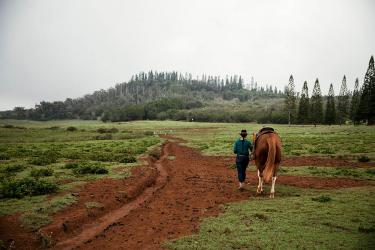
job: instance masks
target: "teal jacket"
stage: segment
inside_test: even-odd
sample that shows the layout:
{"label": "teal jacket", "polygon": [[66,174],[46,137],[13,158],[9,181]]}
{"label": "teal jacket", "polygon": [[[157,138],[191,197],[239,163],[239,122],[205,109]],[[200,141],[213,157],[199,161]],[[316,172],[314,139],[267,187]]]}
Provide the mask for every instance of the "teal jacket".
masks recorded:
{"label": "teal jacket", "polygon": [[238,155],[249,155],[249,151],[251,152],[253,147],[251,142],[249,140],[245,139],[244,140],[238,139],[234,144],[233,148],[233,152]]}

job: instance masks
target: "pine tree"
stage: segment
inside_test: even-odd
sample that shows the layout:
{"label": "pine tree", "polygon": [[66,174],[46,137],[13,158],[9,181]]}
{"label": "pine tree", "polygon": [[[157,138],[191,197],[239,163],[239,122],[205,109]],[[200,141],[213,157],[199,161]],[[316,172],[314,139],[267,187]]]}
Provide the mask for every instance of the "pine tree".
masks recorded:
{"label": "pine tree", "polygon": [[357,119],[366,121],[368,125],[370,125],[375,124],[375,76],[374,59],[372,55],[369,62],[369,65],[365,76],[364,83],[361,90],[361,94],[357,115]]}
{"label": "pine tree", "polygon": [[356,78],[355,85],[351,101],[350,106],[350,119],[354,122],[356,122],[356,115],[358,108],[360,97],[359,87],[359,83],[358,78]]}
{"label": "pine tree", "polygon": [[323,104],[320,86],[319,81],[317,78],[314,85],[312,96],[311,99],[311,108],[310,112],[311,116],[311,120],[316,127],[316,124],[322,123],[323,119]]}
{"label": "pine tree", "polygon": [[294,81],[293,75],[291,75],[289,79],[289,81],[286,91],[285,108],[288,113],[288,117],[289,125],[293,122],[295,121],[296,111],[296,101]]}
{"label": "pine tree", "polygon": [[337,116],[340,126],[343,122],[344,123],[348,116],[349,100],[349,94],[347,88],[346,80],[346,76],[344,75],[341,86],[340,91],[338,98],[338,118]]}
{"label": "pine tree", "polygon": [[299,102],[298,117],[298,122],[302,124],[305,124],[309,122],[309,103],[308,88],[307,83],[305,80],[301,93],[301,97]]}
{"label": "pine tree", "polygon": [[332,83],[331,85],[330,83],[329,93],[328,94],[326,106],[325,121],[325,123],[330,125],[335,123],[336,119],[336,115],[335,100],[334,92]]}

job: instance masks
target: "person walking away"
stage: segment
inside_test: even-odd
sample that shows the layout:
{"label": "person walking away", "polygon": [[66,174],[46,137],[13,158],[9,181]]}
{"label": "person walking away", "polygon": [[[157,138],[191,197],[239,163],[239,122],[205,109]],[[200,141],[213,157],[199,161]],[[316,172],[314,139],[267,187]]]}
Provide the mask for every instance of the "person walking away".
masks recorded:
{"label": "person walking away", "polygon": [[249,155],[252,150],[253,145],[250,141],[246,139],[247,135],[247,131],[245,130],[241,130],[240,136],[241,136],[234,144],[233,149],[233,153],[237,154],[236,159],[236,163],[237,171],[238,175],[239,185],[238,189],[241,190],[244,188],[244,182],[246,178],[246,169],[249,163]]}

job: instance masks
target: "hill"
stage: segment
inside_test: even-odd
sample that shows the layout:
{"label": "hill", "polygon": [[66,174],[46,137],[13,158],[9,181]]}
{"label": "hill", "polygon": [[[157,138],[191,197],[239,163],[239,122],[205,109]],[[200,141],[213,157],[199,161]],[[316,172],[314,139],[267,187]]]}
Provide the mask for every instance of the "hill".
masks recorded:
{"label": "hill", "polygon": [[13,110],[0,112],[0,118],[41,120],[64,119],[84,119],[93,120],[100,119],[104,121],[155,120],[162,120],[166,119],[179,120],[211,121],[222,122],[249,122],[253,121],[286,122],[281,113],[281,103],[284,95],[279,91],[271,86],[257,88],[257,83],[245,86],[242,76],[228,76],[224,79],[219,76],[210,76],[204,75],[200,78],[193,78],[191,74],[182,74],[175,71],[169,72],[156,72],[150,71],[146,73],[142,72],[133,76],[128,82],[121,83],[106,90],[100,90],[76,99],[68,98],[64,101],[47,102],[43,101],[31,109],[16,106]]}

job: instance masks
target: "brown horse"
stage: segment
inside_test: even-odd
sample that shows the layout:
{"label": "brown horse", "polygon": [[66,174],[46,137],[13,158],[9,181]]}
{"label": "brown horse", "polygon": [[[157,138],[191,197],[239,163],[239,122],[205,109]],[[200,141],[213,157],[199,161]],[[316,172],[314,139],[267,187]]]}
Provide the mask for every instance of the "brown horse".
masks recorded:
{"label": "brown horse", "polygon": [[277,133],[271,128],[262,128],[256,136],[253,136],[254,150],[253,155],[256,167],[257,166],[259,183],[257,189],[257,194],[263,193],[263,180],[267,183],[272,179],[272,184],[270,194],[270,198],[274,198],[275,188],[275,184],[277,176],[277,171],[281,161],[281,140]]}

